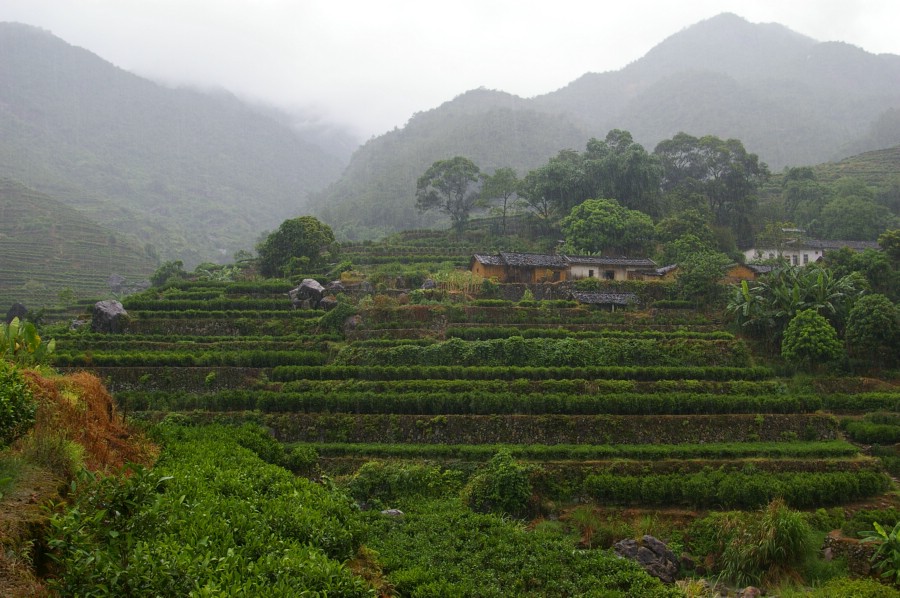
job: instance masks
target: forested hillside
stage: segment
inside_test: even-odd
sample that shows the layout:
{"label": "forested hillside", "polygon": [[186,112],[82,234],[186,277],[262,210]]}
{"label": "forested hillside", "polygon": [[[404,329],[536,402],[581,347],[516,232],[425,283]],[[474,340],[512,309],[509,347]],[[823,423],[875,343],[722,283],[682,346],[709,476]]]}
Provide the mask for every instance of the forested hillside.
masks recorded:
{"label": "forested hillside", "polygon": [[226,93],[209,93],[167,88],[116,68],[90,52],[70,45],[44,31],[24,25],[3,22],[0,31],[0,176],[11,177],[80,210],[88,217],[119,232],[131,234],[154,247],[161,256],[193,263],[230,258],[238,249],[251,249],[260,233],[301,212],[308,192],[322,187],[339,175],[342,161],[302,138],[287,122],[247,106]]}
{"label": "forested hillside", "polygon": [[590,137],[601,139],[612,129],[628,130],[648,151],[682,130],[694,136],[715,135],[724,139],[737,138],[776,173],[786,166],[808,165],[836,160],[852,154],[900,144],[900,120],[895,116],[900,105],[900,56],[873,55],[849,44],[815,41],[775,24],[753,24],[728,13],[692,26],[668,38],[637,61],[616,72],[587,74],[562,89],[530,100],[486,90],[471,91],[435,109],[415,115],[405,126],[370,141],[357,152],[341,180],[314,198],[316,211],[350,237],[366,233],[359,227],[393,229],[435,223],[433,214],[423,218],[414,211],[415,182],[433,161],[457,155],[466,156],[488,172],[501,165],[515,168],[520,176],[563,149],[582,149]]}

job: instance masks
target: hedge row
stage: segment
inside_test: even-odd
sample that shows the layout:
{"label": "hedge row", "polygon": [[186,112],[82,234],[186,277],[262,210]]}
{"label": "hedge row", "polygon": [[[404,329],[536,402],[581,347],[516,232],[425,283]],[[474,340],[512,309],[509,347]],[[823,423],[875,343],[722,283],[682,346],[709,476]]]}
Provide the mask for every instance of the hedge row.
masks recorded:
{"label": "hedge row", "polygon": [[214,351],[210,352],[147,352],[79,353],[73,354],[59,353],[52,356],[53,365],[64,367],[89,366],[115,367],[120,366],[137,366],[160,367],[167,366],[190,367],[226,366],[249,367],[271,367],[289,365],[312,366],[324,364],[327,356],[321,352],[307,351],[274,351],[250,350],[237,352]]}
{"label": "hedge row", "polygon": [[244,312],[238,312],[241,316],[230,318],[214,318],[207,314],[201,317],[191,319],[171,317],[174,312],[169,312],[163,317],[157,317],[153,314],[146,314],[139,319],[132,319],[125,325],[128,335],[141,335],[168,336],[174,338],[184,338],[194,336],[285,336],[289,337],[308,332],[317,333],[318,318],[302,317],[293,317],[294,312],[281,312],[280,317],[250,317]]}
{"label": "hedge row", "polygon": [[289,308],[282,310],[266,310],[252,309],[230,310],[214,310],[192,309],[166,311],[154,310],[133,310],[128,313],[133,318],[182,319],[229,319],[248,318],[256,319],[267,318],[292,319],[311,319],[321,317],[325,312],[321,310],[311,310],[293,309]]}
{"label": "hedge row", "polygon": [[456,380],[511,380],[520,379],[539,380],[562,379],[608,379],[653,381],[687,379],[724,381],[743,380],[762,380],[773,377],[772,369],[765,367],[678,367],[656,366],[641,367],[621,366],[597,367],[518,367],[406,366],[402,367],[378,366],[329,365],[320,367],[292,366],[281,366],[274,368],[271,379],[283,382],[302,379],[317,380],[338,380],[352,378],[364,380],[414,380],[419,379]]}
{"label": "hedge row", "polygon": [[674,338],[702,339],[711,340],[730,340],[734,338],[733,334],[722,331],[705,332],[682,329],[669,331],[653,330],[616,330],[604,329],[580,331],[570,330],[563,328],[523,328],[497,326],[489,327],[471,327],[451,326],[445,331],[445,336],[449,338],[459,338],[465,340],[483,340],[507,338],[515,336],[520,336],[527,339],[534,338],[574,338],[578,339],[611,338],[667,339]]}
{"label": "hedge row", "polygon": [[713,470],[690,474],[670,474],[639,476],[623,476],[610,473],[601,473],[588,476],[584,484],[584,493],[592,499],[605,504],[670,506],[682,505],[694,508],[751,509],[763,506],[776,498],[783,498],[792,508],[810,508],[844,503],[871,497],[890,489],[890,480],[885,474],[872,471],[812,473],[806,472],[780,473],[744,473]]}
{"label": "hedge row", "polygon": [[[693,444],[708,442],[756,442],[760,441],[831,440],[837,438],[837,424],[832,417],[815,414],[652,416],[576,415],[440,415],[431,417],[399,414],[324,414],[236,412],[225,413],[187,412],[188,416],[199,423],[213,421],[228,423],[257,422],[269,427],[280,440],[286,442],[319,442],[447,444]],[[153,419],[154,415],[146,411],[146,418]]]}
{"label": "hedge row", "polygon": [[702,366],[748,367],[751,362],[750,352],[742,340],[725,340],[670,339],[664,340],[634,339],[608,339],[578,340],[570,338],[558,339],[523,339],[521,336],[483,341],[466,341],[457,339],[419,346],[404,344],[388,347],[375,347],[350,345],[341,350],[334,361],[334,365],[379,366],[434,366],[445,365],[460,366],[581,367],[614,366]]}
{"label": "hedge row", "polygon": [[257,311],[288,311],[293,309],[291,302],[285,294],[285,297],[275,299],[263,298],[226,298],[222,297],[207,299],[167,298],[161,299],[141,297],[127,298],[123,302],[125,307],[129,312],[133,311],[172,312],[196,311],[205,312],[240,311],[248,310]]}
{"label": "hedge row", "polygon": [[398,393],[338,391],[275,392],[271,391],[229,390],[211,394],[200,394],[196,392],[137,392],[119,393],[118,400],[130,410],[168,410],[181,411],[199,409],[214,411],[256,410],[264,412],[388,414],[440,415],[445,414],[491,414],[652,415],[722,414],[737,413],[811,413],[822,408],[822,399],[816,396],[770,395],[734,395],[683,393],[650,394],[630,393],[579,395],[556,393],[533,393],[464,391],[460,392],[446,391]]}
{"label": "hedge row", "polygon": [[506,450],[517,459],[541,461],[556,460],[584,461],[606,459],[638,459],[643,461],[666,459],[741,459],[754,457],[774,459],[785,458],[830,458],[851,457],[858,454],[859,448],[842,440],[819,442],[758,442],[736,443],[621,445],[500,445],[496,444],[474,445],[392,444],[308,443],[297,443],[293,445],[313,449],[322,457],[400,458],[405,459],[460,459],[470,461],[487,461],[500,450]]}
{"label": "hedge row", "polygon": [[652,381],[642,381],[626,379],[593,379],[589,380],[577,378],[563,379],[485,379],[479,380],[447,379],[374,380],[351,378],[336,380],[296,380],[279,384],[278,389],[287,392],[299,393],[303,392],[322,393],[346,392],[369,393],[425,393],[442,392],[457,393],[478,392],[483,394],[512,392],[520,395],[552,393],[587,394],[624,393],[639,393],[646,395],[657,393],[693,393],[731,395],[783,395],[789,393],[784,383],[778,380],[727,380],[663,379]]}

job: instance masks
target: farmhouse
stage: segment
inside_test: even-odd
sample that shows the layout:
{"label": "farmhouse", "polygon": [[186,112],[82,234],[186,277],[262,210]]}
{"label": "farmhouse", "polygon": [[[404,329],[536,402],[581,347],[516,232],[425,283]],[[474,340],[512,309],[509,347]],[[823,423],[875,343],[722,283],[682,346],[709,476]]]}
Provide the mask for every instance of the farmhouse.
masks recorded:
{"label": "farmhouse", "polygon": [[647,272],[653,272],[657,265],[652,260],[645,258],[618,258],[594,256],[570,256],[524,253],[501,252],[495,255],[475,254],[470,263],[470,271],[485,278],[493,278],[504,283],[529,283],[552,282],[590,278],[605,280],[642,280]]}
{"label": "farmhouse", "polygon": [[564,256],[569,264],[569,279],[574,280],[589,278],[593,278],[605,280],[643,280],[646,273],[655,270],[657,264],[648,258],[619,258],[592,256]]}
{"label": "farmhouse", "polygon": [[499,282],[510,283],[531,283],[554,282],[567,280],[569,265],[564,256],[540,254],[500,252],[496,255],[475,254],[470,263],[470,268],[472,272],[485,278],[496,278]]}
{"label": "farmhouse", "polygon": [[747,249],[744,253],[747,261],[757,261],[767,259],[783,258],[793,266],[805,265],[819,261],[823,258],[826,251],[838,250],[846,247],[858,252],[868,249],[879,249],[877,242],[863,241],[829,240],[808,240],[802,241],[798,240],[787,244],[782,248],[768,248],[764,247]]}

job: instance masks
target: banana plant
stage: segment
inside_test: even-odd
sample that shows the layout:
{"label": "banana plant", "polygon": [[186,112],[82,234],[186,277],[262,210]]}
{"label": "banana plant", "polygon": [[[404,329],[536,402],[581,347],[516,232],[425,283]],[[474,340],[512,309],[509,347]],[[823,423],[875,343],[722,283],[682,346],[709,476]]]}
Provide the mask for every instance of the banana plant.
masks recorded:
{"label": "banana plant", "polygon": [[11,320],[8,324],[0,322],[0,358],[24,364],[44,363],[55,350],[55,340],[44,343],[35,326],[32,322],[22,321],[17,317]]}

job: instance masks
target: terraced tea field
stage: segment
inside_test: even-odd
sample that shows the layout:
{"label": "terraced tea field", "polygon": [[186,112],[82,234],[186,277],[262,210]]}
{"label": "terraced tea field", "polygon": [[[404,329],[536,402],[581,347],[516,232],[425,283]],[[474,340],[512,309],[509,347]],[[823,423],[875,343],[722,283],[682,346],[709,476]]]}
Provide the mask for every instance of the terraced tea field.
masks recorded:
{"label": "terraced tea field", "polygon": [[[71,332],[58,337],[57,366],[93,369],[105,380],[128,417],[155,421],[175,412],[198,422],[261,422],[283,443],[316,451],[318,470],[335,475],[354,473],[364,462],[427,462],[468,477],[502,448],[529,466],[536,507],[578,500],[634,507],[757,508],[779,495],[796,509],[877,500],[892,483],[881,463],[844,438],[840,418],[858,419],[871,411],[897,415],[900,393],[893,387],[843,381],[801,384],[777,377],[770,368],[758,366],[747,344],[725,331],[720,322],[688,310],[660,310],[608,313],[565,301],[524,302],[482,301],[413,305],[394,300],[362,301],[362,306],[335,312],[291,309],[286,282],[246,283],[182,283],[125,300],[132,319],[123,335]],[[351,313],[358,313],[351,326],[343,320]]]}

